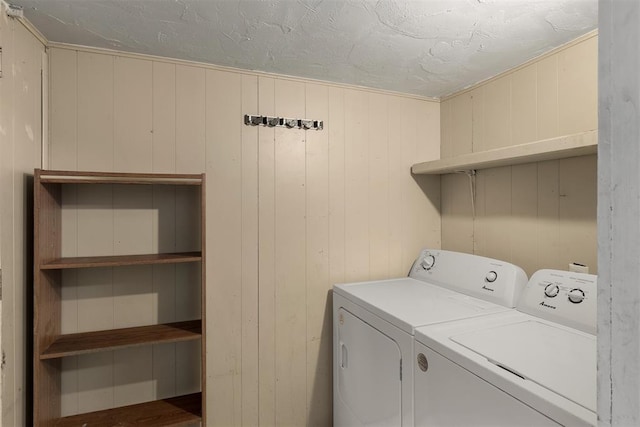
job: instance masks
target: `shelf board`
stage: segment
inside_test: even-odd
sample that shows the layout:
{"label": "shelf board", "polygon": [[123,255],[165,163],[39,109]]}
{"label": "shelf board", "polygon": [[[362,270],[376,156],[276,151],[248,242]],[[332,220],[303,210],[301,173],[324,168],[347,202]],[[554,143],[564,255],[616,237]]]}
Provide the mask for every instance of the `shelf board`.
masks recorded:
{"label": "shelf board", "polygon": [[449,158],[415,164],[411,168],[412,174],[442,174],[504,166],[543,161],[593,154],[597,153],[597,141],[598,137],[597,130],[538,141],[524,144],[491,150],[471,153]]}
{"label": "shelf board", "polygon": [[60,335],[40,356],[40,360],[52,359],[77,355],[151,344],[176,342],[201,339],[201,320],[196,320],[182,322],[98,331]]}
{"label": "shelf board", "polygon": [[168,264],[192,262],[198,262],[202,260],[201,252],[183,252],[181,253],[171,253],[132,255],[105,256],[83,257],[68,257],[51,260],[40,265],[40,269],[44,270],[103,267],[109,267],[135,265],[164,264]]}
{"label": "shelf board", "polygon": [[99,172],[81,172],[67,171],[45,170],[39,170],[40,182],[45,183],[76,184],[133,184],[156,185],[201,185],[203,181],[203,176],[198,174],[169,174],[135,173]]}
{"label": "shelf board", "polygon": [[135,427],[166,426],[180,426],[201,422],[201,392],[188,395],[181,396],[111,409],[75,415],[58,419],[52,425],[56,427],[75,427],[79,426],[94,427],[128,426]]}

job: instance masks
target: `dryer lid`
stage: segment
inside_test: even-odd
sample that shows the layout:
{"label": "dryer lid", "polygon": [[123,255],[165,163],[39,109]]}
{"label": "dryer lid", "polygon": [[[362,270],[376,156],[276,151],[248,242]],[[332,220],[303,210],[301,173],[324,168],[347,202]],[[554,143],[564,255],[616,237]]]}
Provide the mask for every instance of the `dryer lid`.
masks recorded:
{"label": "dryer lid", "polygon": [[509,310],[505,307],[410,278],[334,285],[334,292],[359,305],[409,334],[413,334],[416,327],[436,323]]}
{"label": "dryer lid", "polygon": [[450,337],[453,341],[484,357],[493,363],[527,380],[531,381],[592,411],[596,412],[596,340],[595,336],[533,320],[529,320],[466,333]]}

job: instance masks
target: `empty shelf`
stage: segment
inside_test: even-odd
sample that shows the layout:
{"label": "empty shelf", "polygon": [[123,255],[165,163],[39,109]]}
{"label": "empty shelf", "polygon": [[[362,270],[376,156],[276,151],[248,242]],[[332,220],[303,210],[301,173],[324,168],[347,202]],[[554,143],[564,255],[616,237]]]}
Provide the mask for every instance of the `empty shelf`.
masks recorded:
{"label": "empty shelf", "polygon": [[98,331],[61,335],[40,355],[40,359],[51,359],[123,348],[151,344],[175,342],[201,339],[201,320],[189,321],[155,325]]}
{"label": "empty shelf", "polygon": [[166,426],[181,426],[201,421],[201,392],[188,395],[181,396],[138,404],[66,417],[57,420],[52,424],[56,427],[75,427],[79,426],[96,427],[128,426],[135,427]]}
{"label": "empty shelf", "polygon": [[412,174],[443,174],[461,171],[480,169],[559,159],[597,153],[598,132],[595,130],[586,132],[554,138],[513,146],[465,154],[459,156],[415,164],[411,168]]}
{"label": "empty shelf", "polygon": [[67,257],[57,259],[43,263],[39,268],[43,270],[54,269],[89,268],[96,267],[108,267],[134,265],[165,264],[192,262],[197,262],[201,261],[202,257],[200,252],[186,252],[182,253],[169,253],[155,254],[133,255],[105,256],[81,257]]}

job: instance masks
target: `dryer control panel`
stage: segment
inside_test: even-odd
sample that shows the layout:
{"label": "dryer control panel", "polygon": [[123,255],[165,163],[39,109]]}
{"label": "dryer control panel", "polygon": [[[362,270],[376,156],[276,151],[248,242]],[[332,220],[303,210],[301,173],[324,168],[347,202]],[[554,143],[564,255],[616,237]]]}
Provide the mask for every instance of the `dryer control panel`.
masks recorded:
{"label": "dryer control panel", "polygon": [[587,332],[596,335],[597,299],[596,289],[597,281],[597,275],[579,273],[560,270],[543,269],[536,272],[529,281],[517,306],[518,310],[529,314]]}
{"label": "dryer control panel", "polygon": [[509,307],[515,307],[519,297],[527,282],[527,277],[524,271],[518,266],[499,260],[464,253],[435,249],[423,249],[414,263],[409,276],[413,278],[454,290],[464,294]]}

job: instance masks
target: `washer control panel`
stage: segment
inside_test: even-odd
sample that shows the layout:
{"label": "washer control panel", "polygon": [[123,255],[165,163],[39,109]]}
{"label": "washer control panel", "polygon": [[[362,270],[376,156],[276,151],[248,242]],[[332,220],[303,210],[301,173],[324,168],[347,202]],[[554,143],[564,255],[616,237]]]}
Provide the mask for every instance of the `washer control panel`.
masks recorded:
{"label": "washer control panel", "polygon": [[451,251],[424,249],[417,258],[410,273],[410,277],[454,290],[464,294],[509,307],[515,307],[519,297],[527,281],[526,273],[520,268],[507,262],[479,256]]}
{"label": "washer control panel", "polygon": [[596,333],[596,304],[597,296],[596,292],[597,276],[595,275],[558,270],[545,269],[536,271],[527,284],[517,307],[518,310],[532,315],[594,334]]}

